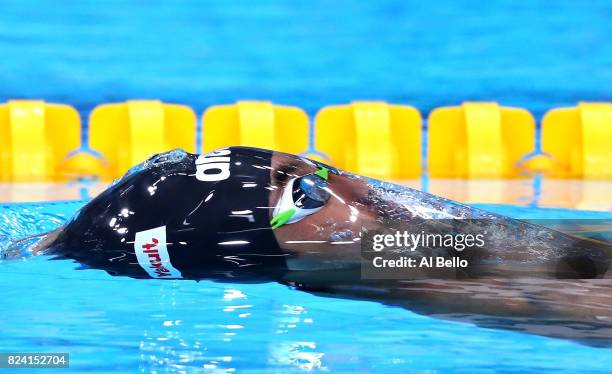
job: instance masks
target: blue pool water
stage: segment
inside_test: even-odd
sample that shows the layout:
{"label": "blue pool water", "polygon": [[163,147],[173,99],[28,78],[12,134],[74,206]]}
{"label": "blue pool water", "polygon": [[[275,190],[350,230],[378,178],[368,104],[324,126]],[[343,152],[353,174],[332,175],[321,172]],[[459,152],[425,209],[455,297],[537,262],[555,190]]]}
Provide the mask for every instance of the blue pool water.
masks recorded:
{"label": "blue pool water", "polygon": [[612,101],[612,42],[612,3],[604,0],[517,1],[503,0],[486,2],[466,0],[418,1],[391,0],[369,1],[262,1],[239,0],[230,2],[189,0],[175,2],[159,1],[81,1],[58,6],[51,0],[31,2],[3,0],[0,15],[0,101],[15,98],[36,98],[69,103],[81,111],[85,124],[86,116],[96,104],[138,98],[153,98],[189,104],[199,113],[208,106],[243,99],[263,99],[302,107],[312,116],[321,106],[361,99],[380,99],[417,106],[425,115],[435,106],[459,104],[463,100],[496,100],[504,104],[529,108],[538,119],[549,107],[573,105],[579,100]]}
{"label": "blue pool water", "polygon": [[[67,260],[53,261],[40,257],[0,263],[0,287],[3,291],[0,331],[3,349],[30,351],[70,352],[72,370],[103,372],[118,370],[125,372],[193,372],[205,367],[216,372],[295,372],[304,370],[382,372],[504,372],[607,373],[612,359],[612,349],[591,347],[564,340],[480,327],[468,323],[452,322],[420,315],[405,309],[373,302],[325,298],[294,290],[276,283],[252,284],[217,283],[209,281],[149,281],[113,277],[99,270],[75,270],[79,265]],[[10,240],[52,229],[69,217],[83,202],[0,204],[0,248]],[[503,214],[524,218],[612,218],[611,213],[485,205],[481,207]]]}

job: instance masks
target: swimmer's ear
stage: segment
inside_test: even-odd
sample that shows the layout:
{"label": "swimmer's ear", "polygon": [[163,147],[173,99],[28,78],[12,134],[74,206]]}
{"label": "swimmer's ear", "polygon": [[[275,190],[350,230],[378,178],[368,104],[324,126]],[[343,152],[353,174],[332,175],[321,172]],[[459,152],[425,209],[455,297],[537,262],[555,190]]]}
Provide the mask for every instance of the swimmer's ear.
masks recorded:
{"label": "swimmer's ear", "polygon": [[284,211],[274,216],[270,222],[272,229],[276,229],[286,224],[295,215],[296,211],[295,209],[291,209]]}

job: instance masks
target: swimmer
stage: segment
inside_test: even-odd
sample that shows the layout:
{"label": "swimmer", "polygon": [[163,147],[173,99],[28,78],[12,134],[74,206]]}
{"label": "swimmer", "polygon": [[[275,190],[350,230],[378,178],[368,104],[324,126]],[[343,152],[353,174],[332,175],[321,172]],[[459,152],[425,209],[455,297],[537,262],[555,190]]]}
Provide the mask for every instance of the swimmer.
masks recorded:
{"label": "swimmer", "polygon": [[[538,334],[579,340],[612,341],[612,297],[609,293],[609,246],[494,214],[415,190],[359,176],[298,156],[247,147],[231,147],[196,156],[179,150],[157,155],[137,166],[82,208],[63,226],[47,235],[32,251],[61,258],[73,259],[92,268],[101,269],[113,275],[137,278],[211,280],[242,282],[276,281],[307,291],[325,295],[378,300],[442,318],[465,320],[485,326],[519,329]],[[361,266],[368,253],[361,250],[366,233],[409,227],[436,230],[440,219],[450,219],[459,229],[468,218],[490,223],[489,232],[513,233],[512,241],[500,235],[475,255],[465,254],[471,262],[470,267],[458,272],[455,277],[438,277],[411,279],[367,279],[362,276]],[[601,324],[599,329],[574,328],[568,321]],[[570,284],[579,290],[570,296],[562,291]],[[553,318],[562,322],[563,328],[550,328]],[[502,319],[483,318],[493,315]]]}

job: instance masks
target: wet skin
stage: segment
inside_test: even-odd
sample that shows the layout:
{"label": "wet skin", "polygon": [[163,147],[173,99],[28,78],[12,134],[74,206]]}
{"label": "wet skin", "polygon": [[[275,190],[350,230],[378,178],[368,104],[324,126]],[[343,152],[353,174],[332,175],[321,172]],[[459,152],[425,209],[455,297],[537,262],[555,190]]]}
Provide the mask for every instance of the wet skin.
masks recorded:
{"label": "wet skin", "polygon": [[[587,344],[609,346],[612,342],[612,279],[563,280],[543,274],[535,274],[531,277],[518,276],[484,277],[473,279],[367,280],[361,279],[357,265],[361,262],[359,235],[362,226],[376,227],[385,226],[380,218],[382,206],[368,205],[363,198],[369,194],[371,187],[366,179],[356,177],[347,173],[331,174],[327,185],[333,193],[321,210],[298,221],[275,230],[276,238],[281,246],[295,256],[288,264],[293,269],[284,279],[300,289],[331,297],[349,297],[379,301],[408,308],[417,312],[442,318],[475,323],[483,326],[516,330],[531,333],[580,341]],[[289,164],[295,178],[315,172],[319,167],[305,162],[295,162],[293,156],[278,154],[273,158],[272,185],[277,187],[270,196],[270,206],[276,205],[287,182],[286,176],[278,177],[274,170],[286,170]],[[395,209],[410,211],[404,217],[414,217],[415,209],[409,209],[390,202]],[[516,260],[516,253],[504,253],[505,258]],[[333,234],[339,232],[345,234],[340,239]],[[447,203],[439,199],[441,208]],[[411,192],[416,195],[423,194],[416,191]]]}
{"label": "wet skin", "polygon": [[[441,318],[465,321],[489,327],[517,330],[536,334],[577,340],[588,344],[607,346],[612,345],[612,282],[608,277],[609,248],[548,230],[544,239],[533,233],[544,230],[418,191],[378,182],[331,168],[325,185],[330,196],[320,209],[295,222],[287,223],[272,231],[286,261],[286,269],[282,269],[283,276],[269,279],[324,296],[373,300],[404,307],[417,312]],[[433,218],[482,218],[499,220],[509,230],[525,230],[525,243],[514,244],[511,248],[504,248],[505,242],[486,250],[501,260],[495,265],[486,265],[487,274],[463,279],[406,279],[368,280],[361,277],[361,230],[364,226],[375,229],[420,222]],[[315,173],[325,166],[297,156],[274,152],[269,163],[269,186],[264,186],[269,200],[263,204],[254,202],[249,206],[241,205],[237,208],[250,210],[265,209],[269,218],[273,218],[275,207],[279,206],[290,181]],[[66,228],[61,228],[46,238],[34,251],[42,253],[49,247],[53,248],[55,239]],[[250,189],[236,191],[245,196],[223,196],[228,205],[238,201],[248,201]],[[586,255],[587,266],[566,265],[565,258]],[[511,265],[517,261],[537,262],[527,273],[524,267]],[[244,237],[255,252],[257,245],[249,236],[249,230],[245,230]],[[251,150],[256,168],[258,161],[257,150]],[[237,155],[242,148],[231,148]],[[564,278],[595,278],[573,280]],[[159,185],[160,194],[164,187],[163,183]],[[168,191],[177,195],[183,191]],[[269,226],[258,230],[272,230]],[[161,214],[171,214],[161,209]]]}

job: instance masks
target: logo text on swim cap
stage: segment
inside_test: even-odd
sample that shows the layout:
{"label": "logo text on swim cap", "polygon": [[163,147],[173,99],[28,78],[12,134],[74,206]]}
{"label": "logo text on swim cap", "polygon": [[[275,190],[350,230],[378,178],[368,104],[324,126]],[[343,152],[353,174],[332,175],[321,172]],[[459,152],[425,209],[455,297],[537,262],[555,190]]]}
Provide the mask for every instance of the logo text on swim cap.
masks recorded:
{"label": "logo text on swim cap", "polygon": [[166,227],[163,226],[136,233],[134,245],[135,252],[139,265],[153,278],[182,278],[180,272],[172,266],[167,249],[166,236]]}
{"label": "logo text on swim cap", "polygon": [[230,149],[223,149],[200,155],[196,160],[196,178],[201,181],[219,181],[224,180],[230,177]]}

